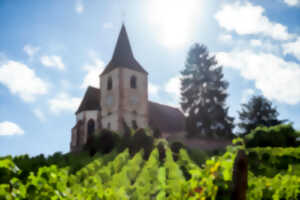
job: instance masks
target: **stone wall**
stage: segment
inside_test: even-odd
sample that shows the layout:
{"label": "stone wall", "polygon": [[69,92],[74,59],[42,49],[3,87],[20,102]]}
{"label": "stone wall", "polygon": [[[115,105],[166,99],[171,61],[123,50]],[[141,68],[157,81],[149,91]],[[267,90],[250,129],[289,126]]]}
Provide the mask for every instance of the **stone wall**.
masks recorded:
{"label": "stone wall", "polygon": [[[128,126],[132,127],[132,121],[135,120],[139,128],[144,128],[148,127],[148,79],[147,74],[139,72],[125,68],[120,68],[122,77],[122,81],[120,87],[122,97],[121,100],[121,114]],[[136,76],[136,82],[137,88],[130,88],[130,81],[132,76]]]}
{"label": "stone wall", "polygon": [[[111,129],[115,131],[118,131],[119,127],[118,121],[119,115],[118,110],[119,112],[119,98],[120,100],[119,93],[119,78],[120,72],[118,68],[100,77],[100,82],[101,90],[100,88],[101,96],[100,104],[101,106],[101,116],[103,128],[107,128],[107,126],[110,122]],[[112,89],[110,90],[107,89],[107,83],[110,76],[112,79]],[[107,101],[110,96],[111,98],[111,102]]]}
{"label": "stone wall", "polygon": [[[139,128],[144,128],[148,127],[148,81],[147,74],[126,68],[118,67],[110,72],[101,76],[100,78],[101,92],[101,116],[103,128],[107,128],[109,123],[112,130],[119,132],[123,132],[123,118],[129,127],[133,126],[132,125],[133,120],[135,120]],[[136,83],[137,87],[135,89],[130,87],[130,81],[132,76],[135,76],[137,81]],[[111,77],[113,82],[111,91],[107,89],[107,85],[109,77]]]}

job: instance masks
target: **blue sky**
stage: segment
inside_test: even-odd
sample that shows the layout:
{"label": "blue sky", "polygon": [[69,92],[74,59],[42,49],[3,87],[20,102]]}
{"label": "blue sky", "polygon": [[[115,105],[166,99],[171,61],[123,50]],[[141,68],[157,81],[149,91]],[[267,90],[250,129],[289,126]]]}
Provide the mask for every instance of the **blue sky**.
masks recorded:
{"label": "blue sky", "polygon": [[37,0],[23,1],[0,0],[0,139],[0,156],[25,154],[36,155],[42,153],[48,155],[58,151],[69,152],[70,132],[75,122],[75,111],[88,85],[98,86],[98,76],[105,66],[110,60],[121,25],[124,20],[135,57],[149,73],[149,95],[152,100],[178,107],[179,93],[179,73],[183,68],[188,49],[196,42],[205,44],[211,53],[215,54],[220,64],[224,66],[225,78],[229,83],[227,104],[230,108],[230,115],[236,117],[241,104],[254,94],[261,94],[271,100],[278,109],[281,118],[290,120],[300,130],[300,0],[255,0],[251,1],[241,0],[212,1],[154,0],[143,1],[133,0],[115,0],[109,1],[91,0],[41,1]]}

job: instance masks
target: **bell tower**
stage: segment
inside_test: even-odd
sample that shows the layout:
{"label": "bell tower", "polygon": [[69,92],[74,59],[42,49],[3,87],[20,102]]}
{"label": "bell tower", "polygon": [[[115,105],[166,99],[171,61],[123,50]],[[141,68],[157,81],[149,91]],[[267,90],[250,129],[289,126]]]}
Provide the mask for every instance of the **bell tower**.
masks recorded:
{"label": "bell tower", "polygon": [[132,52],[125,26],[123,23],[112,58],[100,76],[100,81],[101,91],[100,97],[101,113],[102,127],[110,129],[119,132],[123,132],[123,121],[130,127],[135,129],[138,128],[144,128],[148,127],[148,74],[136,60]]}

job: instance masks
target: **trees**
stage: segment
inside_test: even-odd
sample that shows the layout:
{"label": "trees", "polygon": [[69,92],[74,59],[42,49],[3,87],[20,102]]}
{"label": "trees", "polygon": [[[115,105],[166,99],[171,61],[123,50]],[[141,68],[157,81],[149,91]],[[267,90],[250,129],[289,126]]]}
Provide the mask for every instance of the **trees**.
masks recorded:
{"label": "trees", "polygon": [[252,96],[249,101],[245,104],[242,104],[241,112],[237,112],[239,113],[240,124],[239,122],[238,126],[241,130],[241,134],[248,134],[252,130],[259,126],[266,126],[268,127],[278,125],[283,123],[287,120],[278,120],[278,118],[277,118],[279,114],[276,109],[277,108],[273,107],[271,102],[264,97],[260,95],[256,95],[258,96]]}
{"label": "trees", "polygon": [[222,67],[218,65],[215,56],[210,56],[207,49],[204,45],[196,44],[189,51],[185,65],[185,69],[181,73],[182,77],[181,82],[181,106],[184,112],[188,115],[186,123],[186,128],[188,132],[189,136],[211,136],[212,134],[216,134],[220,136],[231,135],[233,127],[233,118],[228,116],[228,109],[225,105],[225,101],[227,96],[226,90],[228,86],[228,82],[223,79]]}

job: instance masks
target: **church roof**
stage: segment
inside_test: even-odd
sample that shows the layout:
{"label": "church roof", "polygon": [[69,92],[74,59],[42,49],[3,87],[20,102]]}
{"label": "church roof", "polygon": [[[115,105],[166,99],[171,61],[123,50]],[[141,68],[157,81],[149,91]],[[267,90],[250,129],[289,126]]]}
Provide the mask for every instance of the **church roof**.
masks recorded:
{"label": "church roof", "polygon": [[121,67],[145,73],[147,73],[139,63],[135,60],[130,44],[126,30],[126,29],[123,23],[117,42],[111,61],[108,64],[104,70],[101,75],[103,75],[111,71],[116,68]]}
{"label": "church roof", "polygon": [[153,128],[158,128],[162,132],[168,132],[168,133],[184,131],[185,129],[185,117],[182,112],[178,109],[173,107],[157,103],[149,101],[148,103],[149,115],[149,126]]}
{"label": "church roof", "polygon": [[89,86],[79,107],[75,114],[77,114],[83,111],[92,110],[100,110],[100,89],[93,87]]}
{"label": "church roof", "polygon": [[[169,106],[157,103],[150,101],[148,101],[149,121],[149,126],[153,128],[158,128],[162,132],[168,132],[168,133],[184,131],[185,129],[185,118],[183,114],[179,109]],[[82,101],[76,113],[77,114],[81,112],[81,111],[94,110],[100,110],[100,89],[92,87],[88,87],[88,88]]]}

